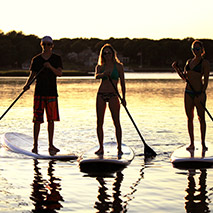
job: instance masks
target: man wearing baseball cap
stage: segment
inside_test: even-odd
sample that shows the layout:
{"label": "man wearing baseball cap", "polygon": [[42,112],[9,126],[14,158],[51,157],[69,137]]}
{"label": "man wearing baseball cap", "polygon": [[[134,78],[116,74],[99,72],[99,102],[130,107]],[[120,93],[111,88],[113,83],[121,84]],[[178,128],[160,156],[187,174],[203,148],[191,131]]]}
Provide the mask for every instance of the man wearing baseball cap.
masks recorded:
{"label": "man wearing baseball cap", "polygon": [[46,113],[48,125],[49,150],[49,154],[53,155],[60,151],[60,150],[53,145],[54,125],[54,121],[59,121],[58,99],[57,84],[57,76],[62,76],[62,71],[63,67],[61,57],[57,55],[52,52],[54,46],[52,38],[50,36],[46,36],[41,39],[41,44],[42,52],[34,57],[31,62],[30,70],[30,74],[28,79],[23,89],[26,91],[30,88],[29,82],[36,76],[36,82],[34,96],[33,118],[34,126],[34,142],[32,152],[38,153],[38,138],[40,130],[40,124],[44,122],[43,117],[44,112],[44,108],[46,109]]}

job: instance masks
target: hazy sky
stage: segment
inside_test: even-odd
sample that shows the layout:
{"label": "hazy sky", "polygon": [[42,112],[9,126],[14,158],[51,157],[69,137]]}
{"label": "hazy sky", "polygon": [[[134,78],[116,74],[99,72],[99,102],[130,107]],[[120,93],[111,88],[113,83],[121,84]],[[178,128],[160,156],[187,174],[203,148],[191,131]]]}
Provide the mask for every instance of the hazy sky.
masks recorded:
{"label": "hazy sky", "polygon": [[200,38],[206,38],[213,39],[213,0],[133,0],[53,0],[0,0],[1,5],[0,10],[0,29],[5,33],[12,30],[21,31],[26,35],[33,34],[42,37],[49,34],[53,39],[82,37],[85,38],[99,38],[106,39],[111,37],[118,38],[122,38],[126,37],[133,38],[148,38],[152,39],[171,38],[178,38],[182,39],[187,37]]}

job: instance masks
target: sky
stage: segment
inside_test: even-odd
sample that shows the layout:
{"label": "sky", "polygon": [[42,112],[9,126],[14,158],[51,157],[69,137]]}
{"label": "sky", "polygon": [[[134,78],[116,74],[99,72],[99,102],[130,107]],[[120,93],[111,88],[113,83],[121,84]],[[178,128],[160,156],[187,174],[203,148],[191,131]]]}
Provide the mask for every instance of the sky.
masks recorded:
{"label": "sky", "polygon": [[40,38],[46,35],[50,35],[53,39],[70,38],[94,38],[107,39],[111,37],[118,38],[146,38],[158,40],[164,38],[183,39],[188,37],[192,37],[198,39],[204,38],[213,39],[213,1],[211,0],[131,0],[41,0],[0,0],[1,5],[0,10],[0,30],[6,33],[13,30],[17,31],[21,31],[26,35],[34,34]]}

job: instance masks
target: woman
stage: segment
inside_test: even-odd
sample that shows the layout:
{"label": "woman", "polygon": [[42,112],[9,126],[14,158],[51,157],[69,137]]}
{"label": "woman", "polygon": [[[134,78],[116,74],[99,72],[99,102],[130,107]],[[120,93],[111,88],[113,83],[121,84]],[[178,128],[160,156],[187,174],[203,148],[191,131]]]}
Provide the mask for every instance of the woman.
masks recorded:
{"label": "woman", "polygon": [[189,150],[194,150],[194,133],[193,129],[194,107],[196,107],[199,120],[200,124],[201,138],[202,147],[204,151],[208,149],[205,143],[206,126],[205,117],[205,112],[204,108],[206,101],[206,91],[208,84],[209,77],[210,67],[208,60],[204,59],[205,50],[203,44],[199,40],[195,40],[191,45],[191,49],[194,56],[192,59],[187,60],[184,70],[183,74],[175,61],[172,65],[173,67],[185,81],[187,78],[189,83],[186,84],[184,102],[185,100],[185,109],[188,120],[188,130],[190,138],[190,145],[186,148]]}
{"label": "woman", "polygon": [[[116,134],[118,153],[118,155],[122,154],[121,145],[122,136],[122,132],[120,122],[120,106],[119,99],[114,88],[113,89],[112,83],[117,87],[118,82],[120,78],[120,82],[122,91],[122,103],[126,106],[125,95],[125,85],[124,72],[122,63],[118,59],[116,53],[113,47],[109,44],[106,44],[101,48],[99,56],[98,63],[95,69],[95,75],[96,79],[101,79],[101,83],[97,95],[96,105],[97,119],[97,134],[99,142],[100,147],[95,153],[101,156],[104,152],[103,145],[103,130],[104,116],[107,102],[109,105],[109,109],[110,109],[115,128]],[[112,82],[108,79],[111,78]]]}

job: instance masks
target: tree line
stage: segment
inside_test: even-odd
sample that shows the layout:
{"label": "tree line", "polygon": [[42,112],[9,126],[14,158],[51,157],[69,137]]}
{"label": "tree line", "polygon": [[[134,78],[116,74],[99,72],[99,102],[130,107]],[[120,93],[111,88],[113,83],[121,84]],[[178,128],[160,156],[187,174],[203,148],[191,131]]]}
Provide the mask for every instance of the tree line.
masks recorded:
{"label": "tree line", "polygon": [[[191,51],[191,44],[194,40],[193,38],[177,39],[169,39],[169,38],[157,40],[142,38],[128,39],[130,38],[110,38],[105,40],[96,38],[77,38],[73,39],[65,38],[58,40],[54,40],[54,51],[59,54],[62,58],[64,66],[64,69],[93,69],[94,67],[87,67],[78,61],[74,60],[73,61],[67,56],[71,53],[79,54],[88,49],[98,55],[101,48],[105,43],[110,43],[118,53],[118,55],[129,59],[123,64],[136,70],[146,68],[163,68],[170,67],[172,62],[175,60],[179,61],[180,65],[184,65],[187,59],[193,57]],[[0,30],[0,69],[21,69],[24,63],[30,62],[32,57],[41,52],[40,39],[37,35],[25,35],[21,32],[12,31],[5,34]],[[206,52],[206,58],[211,62],[213,62],[213,40],[207,39],[201,39],[204,45]]]}

